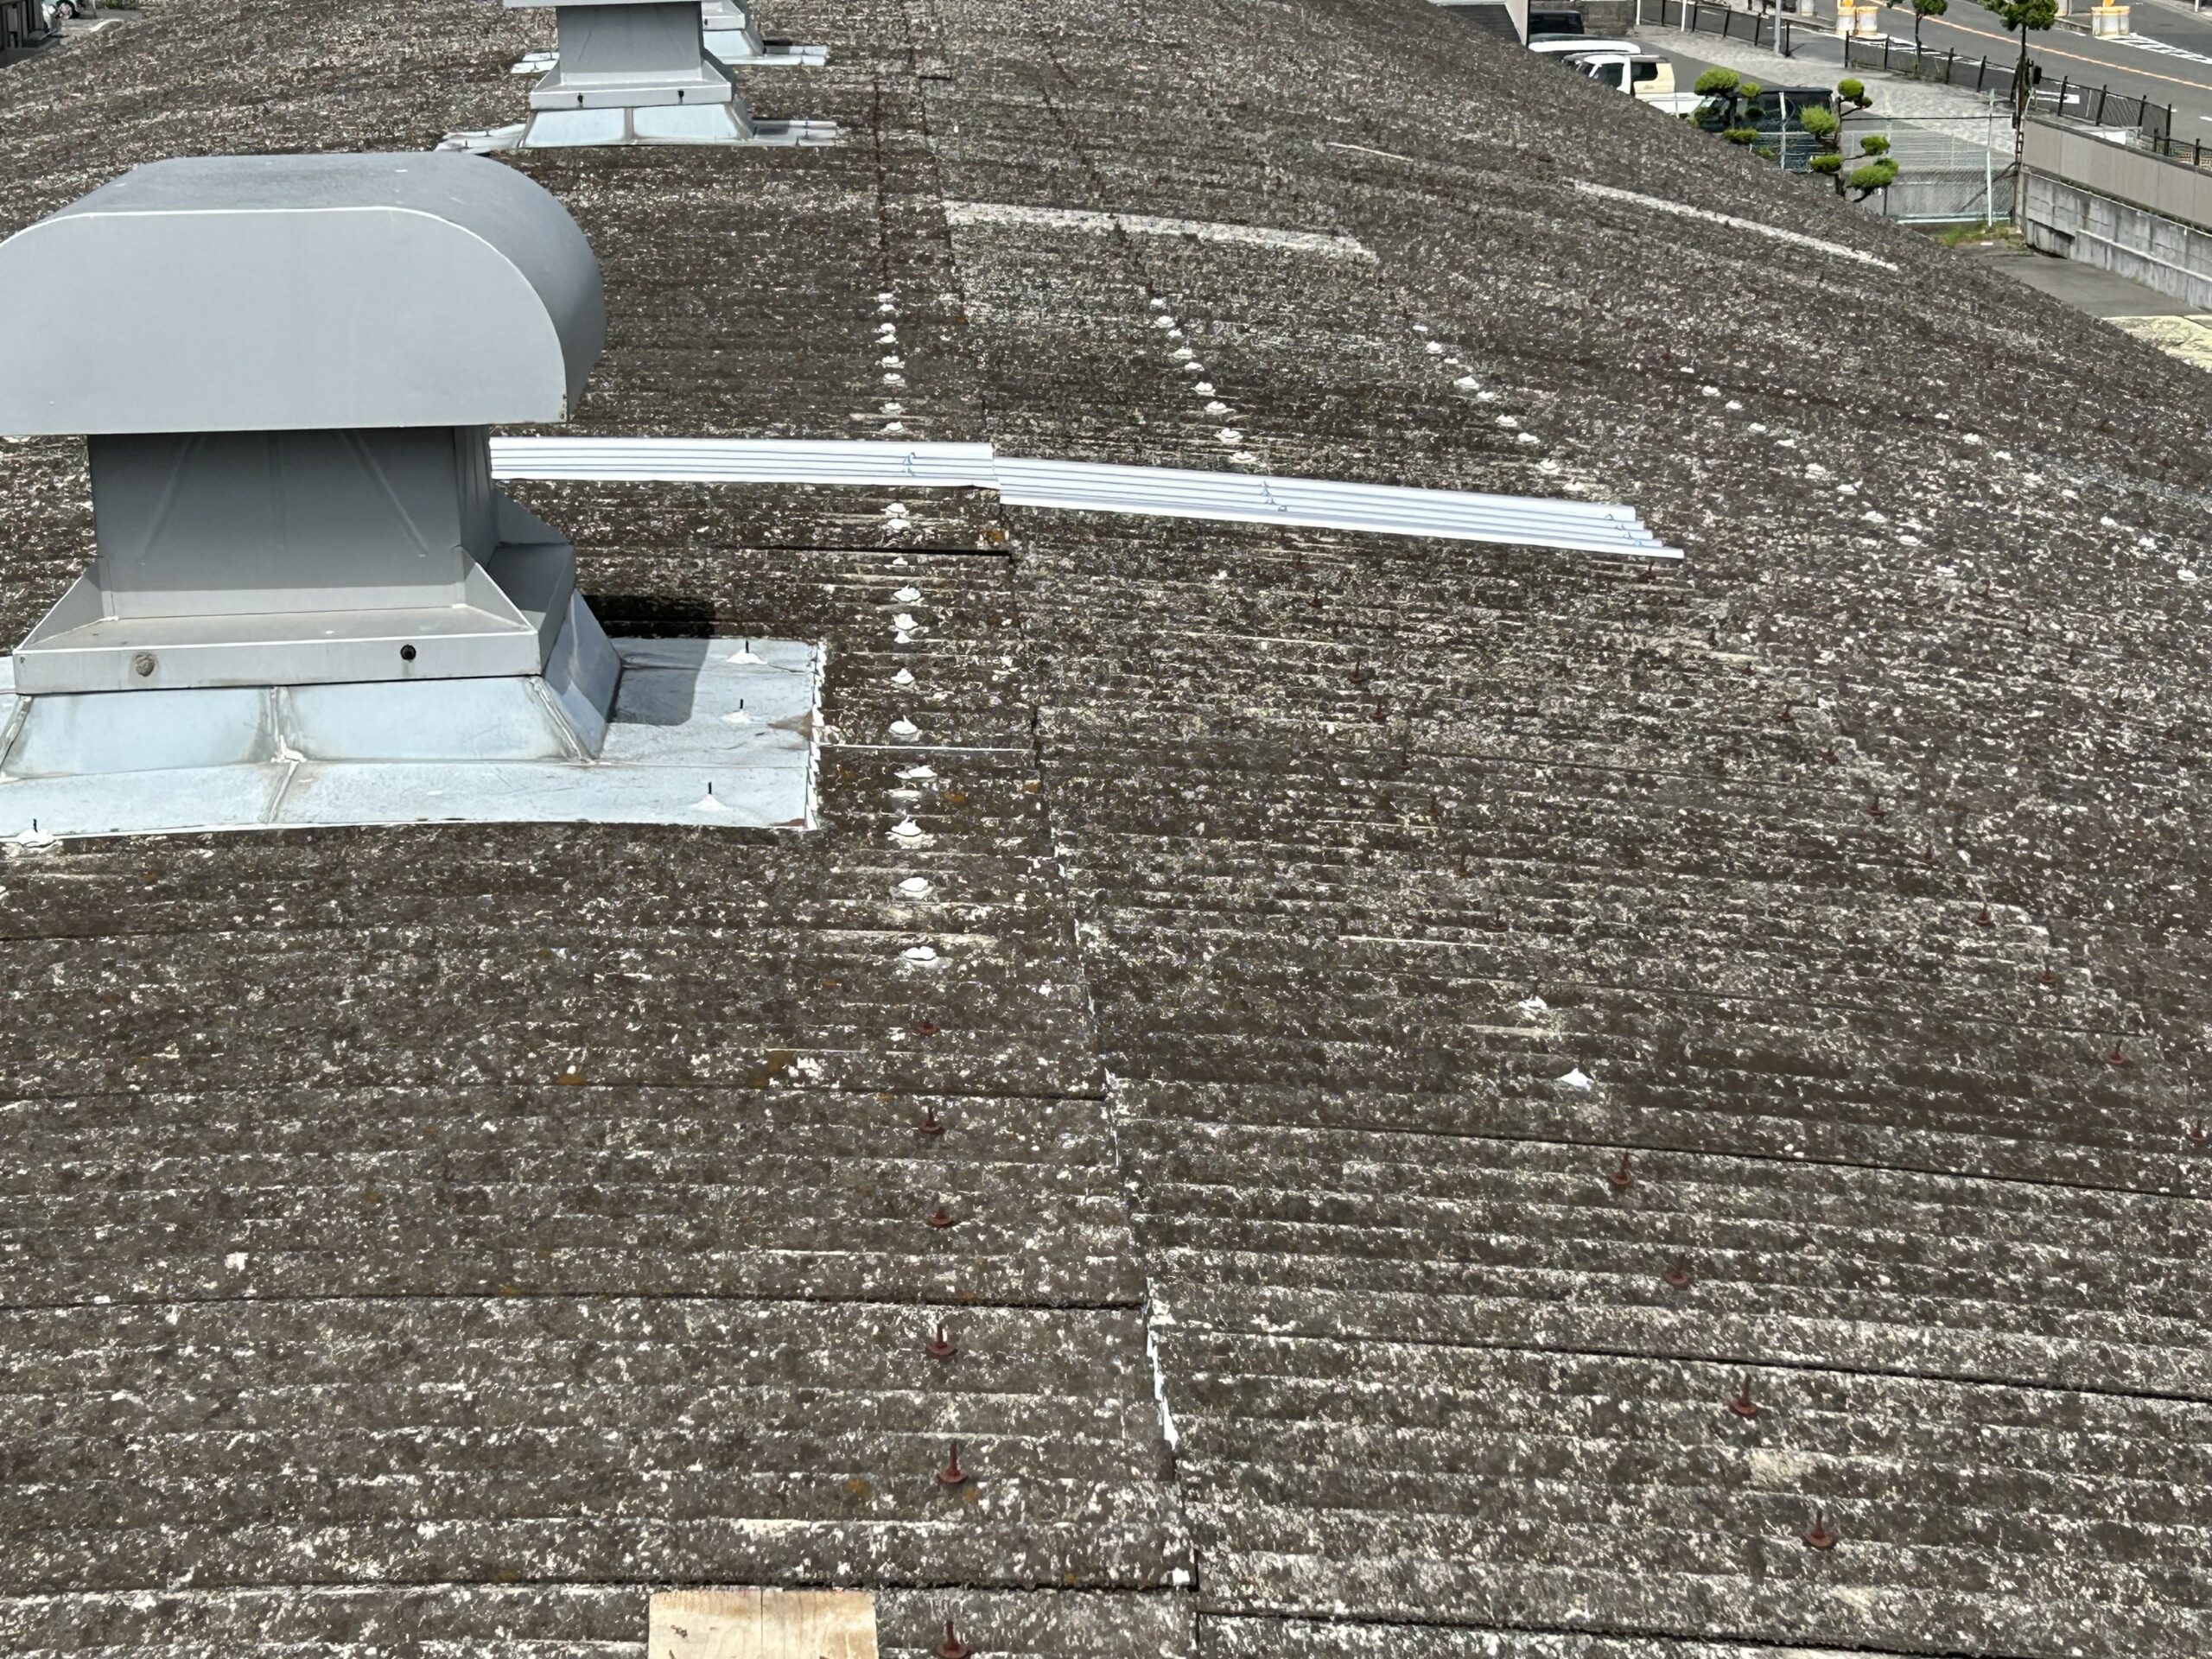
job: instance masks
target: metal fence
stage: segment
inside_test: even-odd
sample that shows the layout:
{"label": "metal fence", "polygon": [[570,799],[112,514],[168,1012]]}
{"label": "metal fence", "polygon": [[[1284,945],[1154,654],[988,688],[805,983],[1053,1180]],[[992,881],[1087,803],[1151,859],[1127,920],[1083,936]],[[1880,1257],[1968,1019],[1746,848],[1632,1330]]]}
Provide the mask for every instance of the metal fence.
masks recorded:
{"label": "metal fence", "polygon": [[[1897,118],[1869,112],[1847,117],[1840,138],[1846,176],[1864,161],[1859,140],[1877,135],[1889,141],[1888,156],[1898,164],[1898,179],[1869,202],[1888,217],[1906,223],[1990,223],[2010,217],[2013,187],[2012,131],[2008,111],[1993,98],[1981,114]],[[1767,128],[1745,147],[1752,156],[1786,171],[1810,175],[1810,162],[1823,148],[1812,136],[1800,130]],[[1821,179],[1815,188],[1833,188]]]}
{"label": "metal fence", "polygon": [[0,61],[3,61],[45,40],[47,33],[44,8],[39,0],[0,0]]}
{"label": "metal fence", "polygon": [[1710,0],[1637,0],[1637,23],[1719,35],[1725,38],[1738,39],[1758,49],[1774,49],[1779,30],[1779,54],[1785,58],[1792,54],[1799,40],[1809,35],[1817,38],[1825,33],[1816,19],[1808,15],[1800,17],[1771,11],[1748,11]]}
{"label": "metal fence", "polygon": [[[2015,63],[1917,48],[1910,41],[1850,37],[1844,40],[1844,65],[1992,92],[2009,108],[2015,96]],[[2169,142],[2174,123],[2173,107],[2070,78],[2032,74],[2028,101],[2032,111],[2107,128],[2129,129],[2140,133],[2147,143]]]}
{"label": "metal fence", "polygon": [[2161,134],[2137,134],[2131,140],[2133,146],[2175,161],[2202,168],[2212,164],[2212,150],[2202,137],[2183,140],[2169,132]]}
{"label": "metal fence", "polygon": [[1993,94],[1980,115],[1917,116],[1908,118],[1856,118],[1846,123],[1847,148],[1856,149],[1855,135],[1878,133],[1890,140],[1889,154],[1898,164],[1898,179],[1875,202],[1885,216],[1902,222],[1955,224],[1977,222],[1986,226],[2011,217],[2014,187],[2013,135],[2008,110]]}

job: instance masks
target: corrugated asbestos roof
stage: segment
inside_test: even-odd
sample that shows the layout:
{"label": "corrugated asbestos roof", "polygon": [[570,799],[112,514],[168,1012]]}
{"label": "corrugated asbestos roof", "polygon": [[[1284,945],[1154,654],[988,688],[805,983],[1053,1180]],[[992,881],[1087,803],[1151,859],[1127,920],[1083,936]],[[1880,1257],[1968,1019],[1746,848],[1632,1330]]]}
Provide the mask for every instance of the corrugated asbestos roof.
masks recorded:
{"label": "corrugated asbestos roof", "polygon": [[[580,217],[607,270],[613,337],[575,429],[616,437],[991,444],[1000,454],[1632,503],[1679,565],[1287,525],[1096,515],[899,483],[532,480],[514,489],[576,540],[592,603],[613,627],[825,641],[820,829],[806,835],[511,825],[81,843],[0,865],[0,1649],[39,1654],[636,1653],[656,1584],[834,1583],[876,1588],[887,1651],[931,1652],[948,1618],[984,1654],[1735,1659],[1784,1651],[2192,1659],[2212,1647],[2205,1106],[2203,454],[2212,388],[2189,369],[1540,64],[1421,1],[779,0],[766,23],[832,49],[828,69],[744,83],[760,112],[834,117],[848,142],[805,153],[572,153],[522,162]],[[137,161],[186,149],[411,146],[516,117],[531,23],[468,0],[312,0],[225,12],[149,2],[143,19],[0,74],[0,232]],[[19,636],[90,547],[79,452],[44,442],[0,448],[0,623]],[[1748,233],[1733,219],[1871,252],[1897,273]],[[1688,217],[1576,190],[1578,178],[1700,210]]]}

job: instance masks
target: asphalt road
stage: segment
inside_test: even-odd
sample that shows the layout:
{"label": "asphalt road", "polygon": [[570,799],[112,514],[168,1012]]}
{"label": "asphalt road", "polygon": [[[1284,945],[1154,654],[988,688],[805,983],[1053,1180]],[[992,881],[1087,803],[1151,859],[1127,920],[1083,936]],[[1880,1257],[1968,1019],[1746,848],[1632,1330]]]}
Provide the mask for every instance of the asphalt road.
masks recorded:
{"label": "asphalt road", "polygon": [[[2174,106],[2177,137],[2212,138],[2212,10],[2201,15],[2168,0],[2133,0],[2132,21],[2138,33],[2133,40],[2101,40],[2075,32],[2055,30],[2030,36],[2031,57],[2043,67],[2046,90],[2063,79],[2077,86],[2108,86],[2112,91]],[[1921,39],[1928,48],[2009,62],[2018,54],[2018,42],[1995,15],[1966,0],[1953,0],[1945,17],[1923,20]],[[1793,33],[1794,57],[1798,61],[1840,62],[1841,44],[1831,36]],[[1909,40],[1912,20],[1908,8],[1898,6],[1890,32]],[[2092,107],[2075,101],[2067,113],[2090,114]]]}

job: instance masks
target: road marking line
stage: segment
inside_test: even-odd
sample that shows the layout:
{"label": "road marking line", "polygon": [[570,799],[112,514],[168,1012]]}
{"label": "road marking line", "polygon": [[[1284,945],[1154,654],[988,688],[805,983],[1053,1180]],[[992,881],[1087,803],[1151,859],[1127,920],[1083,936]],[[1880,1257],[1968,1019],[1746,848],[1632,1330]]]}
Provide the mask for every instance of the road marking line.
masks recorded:
{"label": "road marking line", "polygon": [[[2038,54],[2078,62],[2113,73],[2164,81],[2200,92],[2212,92],[2212,84],[2088,57],[2045,46],[2032,48]],[[1996,34],[1961,24],[1950,23],[1944,26],[1967,35],[2017,47],[2016,38],[2009,34]]]}

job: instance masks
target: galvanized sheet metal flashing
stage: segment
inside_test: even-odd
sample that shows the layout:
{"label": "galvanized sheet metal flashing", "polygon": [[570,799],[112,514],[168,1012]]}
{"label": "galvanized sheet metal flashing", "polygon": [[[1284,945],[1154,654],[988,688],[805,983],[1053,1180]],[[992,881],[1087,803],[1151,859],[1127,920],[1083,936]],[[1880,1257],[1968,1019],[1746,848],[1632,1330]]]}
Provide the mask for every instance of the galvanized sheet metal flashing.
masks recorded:
{"label": "galvanized sheet metal flashing", "polygon": [[986,443],[578,437],[493,439],[493,471],[499,479],[989,488],[1009,505],[1336,529],[1386,535],[1454,539],[1656,559],[1680,559],[1682,552],[1662,543],[1627,505],[1287,477],[1000,456]]}
{"label": "galvanized sheet metal flashing", "polygon": [[595,755],[573,735],[578,713],[547,680],[518,679],[141,691],[32,698],[14,692],[12,658],[0,658],[0,848],[19,852],[74,836],[433,823],[591,823],[811,830],[817,801],[823,647],[804,641],[626,638],[613,642],[621,675]]}

